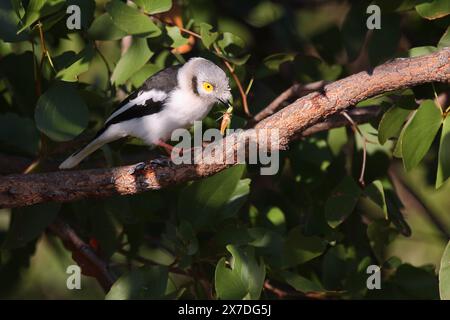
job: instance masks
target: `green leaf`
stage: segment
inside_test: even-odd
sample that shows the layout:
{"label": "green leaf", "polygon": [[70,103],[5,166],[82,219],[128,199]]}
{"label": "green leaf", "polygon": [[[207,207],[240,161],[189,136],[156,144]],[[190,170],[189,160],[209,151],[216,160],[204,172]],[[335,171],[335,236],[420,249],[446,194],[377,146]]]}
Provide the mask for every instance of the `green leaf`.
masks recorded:
{"label": "green leaf", "polygon": [[389,219],[394,225],[399,232],[406,237],[409,237],[411,234],[411,229],[407,222],[406,221],[399,207],[399,200],[394,196],[392,194],[386,193],[386,200],[388,215],[389,215]]}
{"label": "green leaf", "polygon": [[446,247],[442,256],[440,265],[439,274],[439,286],[440,298],[443,300],[450,300],[450,241],[449,241]]}
{"label": "green leaf", "polygon": [[365,188],[363,192],[364,196],[360,200],[360,207],[363,207],[365,212],[368,212],[373,219],[380,218],[388,219],[388,214],[385,196],[383,186],[380,180],[375,180]]}
{"label": "green leaf", "polygon": [[369,243],[379,263],[382,264],[385,260],[386,248],[390,242],[394,239],[397,234],[396,230],[390,226],[390,222],[385,220],[379,220],[371,222],[367,228],[367,236],[369,240]]}
{"label": "green leaf", "polygon": [[402,144],[404,133],[406,129],[410,122],[411,122],[412,118],[411,117],[403,127],[399,135],[394,148],[393,152],[393,156],[398,158],[402,158]]}
{"label": "green leaf", "polygon": [[409,124],[406,128],[402,140],[402,152],[403,162],[406,170],[410,170],[418,165],[429,149],[442,123],[442,117],[441,112],[432,100],[427,100],[422,103]]}
{"label": "green leaf", "polygon": [[319,237],[315,236],[305,236],[302,231],[300,227],[295,227],[289,231],[289,232],[283,247],[283,255],[282,268],[291,267],[299,265],[309,261],[321,255],[325,251],[326,247],[326,242]]}
{"label": "green leaf", "polygon": [[254,249],[250,247],[246,248],[239,248],[233,245],[228,245],[227,250],[232,254],[232,258],[230,262],[230,269],[226,264],[226,259],[222,258],[217,264],[215,272],[215,287],[218,298],[223,300],[234,299],[259,299],[262,289],[265,277],[265,266],[262,260],[257,261],[254,254]]}
{"label": "green leaf", "polygon": [[49,202],[47,203],[39,204],[21,208],[13,209],[11,223],[4,242],[3,247],[7,249],[13,249],[25,246],[29,242],[35,239],[41,235],[50,223],[54,221],[58,214],[61,207],[61,203],[55,203]]}
{"label": "green leaf", "polygon": [[120,277],[114,284],[104,299],[111,300],[142,299],[159,299],[163,298],[167,287],[168,279],[168,271],[166,267],[160,266],[145,266],[131,271],[128,273]]}
{"label": "green leaf", "polygon": [[338,127],[340,128],[335,128],[328,131],[327,143],[333,155],[336,156],[340,153],[342,149],[348,141],[347,130],[346,132],[346,127]]}
{"label": "green leaf", "polygon": [[281,270],[280,275],[283,279],[285,281],[296,290],[304,293],[315,292],[323,292],[325,291],[323,287],[319,284],[299,275],[292,272],[286,271],[282,271]]}
{"label": "green leaf", "polygon": [[416,57],[429,54],[437,51],[437,48],[433,46],[423,46],[419,47],[411,48],[408,52],[409,57]]}
{"label": "green leaf", "polygon": [[142,8],[148,13],[151,14],[155,14],[165,12],[170,10],[172,6],[172,0],[134,0],[135,3]]}
{"label": "green leaf", "polygon": [[179,28],[176,26],[166,26],[167,33],[170,38],[171,38],[172,42],[170,46],[173,48],[177,48],[181,46],[186,45],[188,42],[188,38],[183,37],[181,33]]}
{"label": "green leaf", "polygon": [[284,233],[286,229],[286,218],[284,213],[280,208],[276,207],[271,207],[266,214],[267,218],[275,228],[277,230],[281,232],[282,233]]}
{"label": "green leaf", "polygon": [[229,218],[233,217],[244,204],[249,194],[250,190],[250,185],[251,179],[242,179],[238,181],[235,189],[227,202],[223,207],[217,214],[214,221],[220,221]]}
{"label": "green leaf", "polygon": [[73,57],[73,59],[62,69],[57,72],[56,78],[63,81],[74,82],[78,81],[78,76],[84,72],[88,71],[90,64],[94,56],[94,50],[90,45],[88,47]]}
{"label": "green leaf", "polygon": [[423,3],[416,6],[415,8],[419,15],[429,20],[433,20],[436,19],[441,18],[449,14],[450,14],[450,3],[449,1],[441,0],[433,0],[435,1],[427,2]]}
{"label": "green leaf", "polygon": [[53,140],[58,141],[67,141],[72,139],[78,135],[87,127],[89,115],[88,108],[75,89],[73,85],[63,82],[56,82],[39,98],[35,112],[35,119],[37,128]]}
{"label": "green leaf", "polygon": [[222,57],[227,60],[237,65],[244,65],[251,55],[243,53],[245,45],[244,40],[230,32],[224,32],[220,37],[217,44],[223,53]]}
{"label": "green leaf", "polygon": [[441,38],[437,46],[439,49],[442,48],[446,47],[450,47],[450,28],[449,26]]}
{"label": "green leaf", "polygon": [[147,79],[156,73],[161,70],[161,67],[155,64],[150,64],[145,65],[136,72],[130,79],[131,84],[136,88],[140,87]]}
{"label": "green leaf", "polygon": [[17,34],[20,20],[13,7],[11,1],[5,1],[0,1],[0,38],[6,42],[17,42],[27,40],[28,36],[27,34]]}
{"label": "green leaf", "polygon": [[269,70],[273,71],[278,72],[281,65],[284,63],[293,61],[295,58],[295,54],[283,53],[279,53],[277,54],[273,54],[265,58],[263,62],[264,66],[268,68]]}
{"label": "green leaf", "polygon": [[153,53],[148,47],[146,39],[142,38],[133,38],[133,41],[130,47],[124,55],[120,59],[117,65],[114,70],[111,78],[112,82],[118,85],[125,83],[133,74],[142,68],[153,55]]}
{"label": "green leaf", "polygon": [[209,49],[213,43],[218,39],[219,33],[217,32],[212,32],[213,27],[210,25],[206,23],[201,23],[200,26],[200,35],[203,43],[205,47]]}
{"label": "green leaf", "polygon": [[63,8],[65,1],[63,0],[30,0],[30,1],[26,10],[26,13],[23,19],[23,27],[17,32],[20,33],[26,29],[39,19],[54,13]]}
{"label": "green leaf", "polygon": [[283,16],[284,12],[284,7],[280,4],[275,3],[270,1],[261,1],[255,6],[254,6],[248,15],[247,21],[254,27],[261,28],[275,22]]}
{"label": "green leaf", "polygon": [[87,33],[89,38],[95,40],[119,40],[127,35],[127,33],[116,26],[113,21],[111,16],[107,13],[104,13],[96,18],[91,25]]}
{"label": "green leaf", "polygon": [[361,193],[361,190],[352,177],[346,176],[333,191],[331,195],[326,202],[325,207],[325,214],[328,223],[330,227],[335,228],[338,226],[351,214],[355,207],[359,197]]}
{"label": "green leaf", "polygon": [[236,165],[209,178],[194,182],[188,186],[182,191],[178,200],[178,208],[177,213],[179,218],[190,222],[195,227],[203,226],[208,221],[213,221],[216,216],[216,213],[221,211],[224,207],[231,199],[245,169],[245,165]]}
{"label": "green leaf", "polygon": [[450,118],[448,115],[444,121],[444,122],[441,134],[439,150],[438,161],[438,166],[436,182],[436,188],[439,188],[450,176]]}
{"label": "green leaf", "polygon": [[127,33],[127,34],[145,37],[156,37],[161,34],[161,30],[153,23],[151,19],[142,13],[138,10],[118,0],[111,0],[106,6],[107,11],[110,15],[114,24],[119,28]]}
{"label": "green leaf", "polygon": [[27,118],[22,118],[15,114],[11,113],[7,113],[3,114],[0,114],[0,141],[4,144],[16,148],[21,151],[31,154],[35,154],[38,152],[39,144],[39,133],[33,121]]}
{"label": "green leaf", "polygon": [[387,140],[391,138],[398,137],[401,131],[402,127],[411,111],[411,110],[404,109],[394,105],[384,113],[378,127],[378,139],[381,144],[385,144]]}

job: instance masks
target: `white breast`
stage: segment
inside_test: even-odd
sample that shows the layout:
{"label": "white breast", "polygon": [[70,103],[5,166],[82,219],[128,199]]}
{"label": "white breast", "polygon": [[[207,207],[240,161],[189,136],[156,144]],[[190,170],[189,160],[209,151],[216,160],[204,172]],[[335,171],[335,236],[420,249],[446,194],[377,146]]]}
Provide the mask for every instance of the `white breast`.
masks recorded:
{"label": "white breast", "polygon": [[190,91],[185,90],[177,89],[170,95],[163,111],[168,113],[168,115],[173,121],[178,122],[181,127],[186,127],[192,125],[194,121],[198,120],[202,120],[209,112],[211,110],[212,104],[202,99],[194,93]]}
{"label": "white breast", "polygon": [[196,120],[202,120],[210,111],[212,104],[206,103],[193,93],[189,93],[176,89],[170,96],[160,112],[137,119],[140,123],[128,121],[124,123],[132,136],[138,137],[148,144],[155,144],[160,140],[165,141],[169,139],[173,131],[180,128],[189,128]]}

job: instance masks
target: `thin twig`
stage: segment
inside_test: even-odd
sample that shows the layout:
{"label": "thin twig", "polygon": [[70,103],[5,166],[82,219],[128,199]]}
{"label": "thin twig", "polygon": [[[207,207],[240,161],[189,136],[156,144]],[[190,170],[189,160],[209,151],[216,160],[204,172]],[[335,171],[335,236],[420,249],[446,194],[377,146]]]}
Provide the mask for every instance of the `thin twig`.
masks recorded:
{"label": "thin twig", "polygon": [[89,245],[84,242],[68,224],[59,219],[58,219],[48,227],[49,229],[58,236],[73,253],[73,257],[77,254],[81,255],[89,265],[80,265],[81,268],[86,267],[95,269],[95,275],[92,274],[107,293],[116,280],[116,276],[110,271],[108,265],[102,260],[96,254]]}
{"label": "thin twig", "polygon": [[282,289],[278,287],[273,284],[267,279],[265,281],[263,286],[266,290],[271,292],[275,294],[279,299],[283,299],[291,297],[292,298],[296,298],[303,297],[313,299],[317,299],[322,300],[326,298],[328,293],[324,292],[310,292],[304,293],[294,290]]}
{"label": "thin twig", "polygon": [[319,81],[310,83],[303,85],[299,84],[295,84],[283,92],[271,102],[271,103],[249,120],[246,126],[248,128],[253,127],[257,123],[273,114],[282,109],[284,105],[295,98],[299,98],[302,96],[315,91],[321,90],[328,82],[321,80],[323,81]]}
{"label": "thin twig", "polygon": [[342,114],[351,124],[352,128],[355,133],[359,134],[362,140],[363,148],[363,154],[361,170],[360,176],[358,181],[363,188],[365,185],[364,177],[365,173],[367,154],[367,143],[368,141],[364,134],[361,132],[358,126],[348,114],[346,111],[343,111]]}
{"label": "thin twig", "polygon": [[234,69],[228,61],[224,58],[221,56],[223,55],[218,46],[214,45],[214,50],[215,50],[219,57],[220,57],[232,76],[237,86],[240,93],[244,111],[247,116],[251,118],[251,113],[250,113],[248,105],[247,96],[239,79]]}

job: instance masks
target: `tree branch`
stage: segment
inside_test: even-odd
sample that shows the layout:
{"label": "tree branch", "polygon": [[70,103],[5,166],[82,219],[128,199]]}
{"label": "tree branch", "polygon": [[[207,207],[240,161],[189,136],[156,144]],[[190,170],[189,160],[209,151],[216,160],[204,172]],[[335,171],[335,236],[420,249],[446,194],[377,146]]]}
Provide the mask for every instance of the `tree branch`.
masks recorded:
{"label": "tree branch", "polygon": [[130,194],[163,188],[172,185],[212,175],[229,167],[236,163],[235,152],[240,148],[245,147],[246,139],[256,140],[261,131],[277,129],[279,133],[279,145],[271,146],[272,150],[285,149],[294,137],[323,120],[335,115],[365,99],[387,92],[432,82],[448,82],[450,78],[450,48],[445,48],[432,54],[413,58],[395,59],[380,66],[369,72],[361,72],[325,86],[321,92],[314,92],[303,97],[259,123],[252,129],[232,134],[221,140],[214,143],[219,150],[223,150],[224,159],[235,159],[230,163],[217,163],[217,158],[210,154],[195,164],[171,166],[156,166],[149,164],[143,169],[136,170],[136,166],[127,166],[105,169],[66,171],[24,175],[11,175],[3,177],[0,182],[0,207],[17,207],[49,201],[72,201],[84,198],[103,197],[119,194]]}
{"label": "tree branch", "polygon": [[109,269],[107,264],[99,258],[92,248],[81,239],[70,226],[61,220],[59,219],[53,223],[48,228],[59,237],[67,248],[72,252],[72,257],[82,269],[83,274],[90,276],[95,277],[104,290],[107,293],[116,280],[116,278]]}
{"label": "tree branch", "polygon": [[306,94],[322,89],[326,83],[325,81],[317,81],[303,85],[299,84],[295,84],[283,92],[276,98],[266,107],[257,114],[251,119],[247,122],[247,128],[253,127],[257,123],[275,113],[279,110],[283,108],[288,101],[305,95]]}

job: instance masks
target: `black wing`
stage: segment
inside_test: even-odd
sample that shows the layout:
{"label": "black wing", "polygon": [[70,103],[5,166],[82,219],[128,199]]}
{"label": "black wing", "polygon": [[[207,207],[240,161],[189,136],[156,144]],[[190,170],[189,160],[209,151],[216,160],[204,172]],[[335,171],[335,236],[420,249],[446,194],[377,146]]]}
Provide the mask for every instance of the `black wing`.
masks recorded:
{"label": "black wing", "polygon": [[[151,90],[156,90],[164,92],[167,94],[177,87],[178,83],[177,79],[178,71],[182,65],[172,66],[158,72],[146,80],[141,87],[136,90],[120,103],[118,107],[111,113],[111,115],[115,113],[125,106],[131,101],[135,99],[140,95]],[[150,98],[142,103],[128,107],[127,109],[106,121],[104,127],[97,133],[97,137],[103,133],[110,125],[156,113],[161,111],[164,105],[164,101],[155,101]]]}
{"label": "black wing", "polygon": [[183,66],[180,64],[175,66],[171,66],[156,73],[147,79],[140,87],[130,94],[127,98],[123,100],[120,104],[111,114],[115,113],[117,111],[131,100],[135,99],[139,95],[146,91],[149,91],[153,89],[167,93],[174,89],[178,84],[177,78],[178,70]]}

